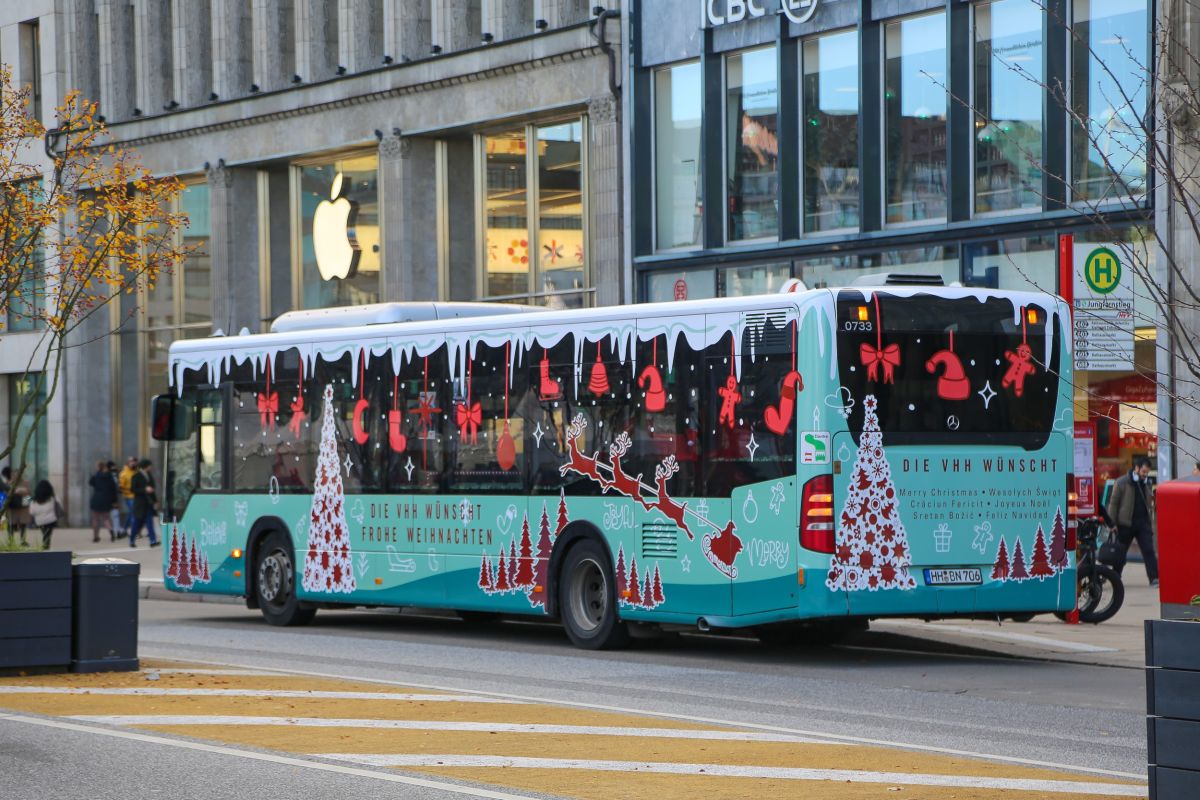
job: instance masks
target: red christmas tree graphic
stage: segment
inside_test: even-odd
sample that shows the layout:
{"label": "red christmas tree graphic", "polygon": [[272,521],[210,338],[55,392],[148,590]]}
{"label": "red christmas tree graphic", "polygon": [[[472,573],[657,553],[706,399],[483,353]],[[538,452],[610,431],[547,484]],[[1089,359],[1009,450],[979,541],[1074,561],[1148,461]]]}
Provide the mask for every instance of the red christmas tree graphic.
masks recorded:
{"label": "red christmas tree graphic", "polygon": [[653,608],[655,604],[654,600],[650,574],[646,574],[644,580],[642,595],[642,607],[649,609]]}
{"label": "red christmas tree graphic", "polygon": [[835,553],[826,580],[827,587],[835,591],[847,591],[915,588],[916,582],[909,572],[911,561],[905,528],[896,508],[896,493],[883,447],[883,440],[876,411],[877,401],[874,395],[868,395],[863,401],[864,415],[863,427],[849,492],[842,510]]}
{"label": "red christmas tree graphic", "polygon": [[1010,578],[1010,563],[1005,538],[1001,536],[996,559],[990,576],[992,580],[1002,581]]}
{"label": "red christmas tree graphic", "polygon": [[529,530],[528,517],[526,512],[523,522],[520,547],[520,554],[514,583],[516,587],[533,589],[534,581],[534,576],[532,552],[532,543]]}
{"label": "red christmas tree graphic", "polygon": [[659,567],[656,563],[654,572],[652,594],[653,601],[655,606],[662,604],[665,600]]}
{"label": "red christmas tree graphic", "polygon": [[200,577],[202,574],[195,538],[190,539],[190,554],[187,559],[188,567],[193,578]]}
{"label": "red christmas tree graphic", "polygon": [[1022,545],[1019,537],[1014,546],[1011,570],[1010,575],[1010,579],[1016,581],[1021,581],[1028,580],[1030,576],[1026,566]]}
{"label": "red christmas tree graphic", "polygon": [[1039,524],[1037,529],[1031,567],[1030,576],[1043,580],[1047,577],[1051,577],[1056,573],[1050,563],[1042,526]]}
{"label": "red christmas tree graphic", "polygon": [[510,582],[507,552],[503,546],[500,547],[500,554],[498,576],[495,585],[495,592],[502,593],[510,591],[512,587]]}
{"label": "red christmas tree graphic", "polygon": [[485,551],[481,560],[480,574],[478,581],[478,586],[486,592],[489,592],[494,587],[490,559]]}
{"label": "red christmas tree graphic", "polygon": [[627,584],[630,595],[628,601],[631,605],[638,606],[642,605],[639,578],[637,568],[636,556],[631,561]]}
{"label": "red christmas tree graphic", "polygon": [[627,583],[626,567],[623,544],[619,548],[615,571],[616,575],[617,589],[617,594],[618,598],[623,599],[628,588]]}
{"label": "red christmas tree graphic", "polygon": [[1061,507],[1057,507],[1051,534],[1051,539],[1049,557],[1051,566],[1057,570],[1064,570],[1069,564],[1068,553],[1066,547],[1066,531]]}
{"label": "red christmas tree graphic", "polygon": [[188,548],[186,530],[180,542],[180,546],[177,569],[175,577],[176,585],[181,588],[191,588],[193,585],[193,576],[189,568],[187,552]]}
{"label": "red christmas tree graphic", "polygon": [[202,549],[200,553],[201,565],[201,569],[202,573],[200,578],[200,582],[207,583],[211,582],[211,576],[209,568],[209,561],[207,556]]}
{"label": "red christmas tree graphic", "polygon": [[558,507],[557,520],[557,525],[555,533],[555,537],[561,534],[569,522],[567,507],[565,500],[565,490],[560,489],[560,502]]}
{"label": "red christmas tree graphic", "polygon": [[[549,562],[552,550],[552,542],[547,507],[544,501],[537,545],[537,556],[535,560],[534,577],[535,590],[531,595],[531,602],[534,607],[545,605],[545,595],[548,590],[548,572]],[[541,592],[536,591],[536,587],[541,587]]]}
{"label": "red christmas tree graphic", "polygon": [[172,528],[169,559],[166,575],[172,578],[177,578],[179,574],[180,558],[180,547],[178,535],[178,526],[173,524]]}
{"label": "red christmas tree graphic", "polygon": [[348,529],[344,507],[344,491],[338,458],[333,405],[333,388],[328,384],[324,391],[323,417],[320,446],[311,507],[307,547],[302,585],[306,591],[348,593],[356,589]]}

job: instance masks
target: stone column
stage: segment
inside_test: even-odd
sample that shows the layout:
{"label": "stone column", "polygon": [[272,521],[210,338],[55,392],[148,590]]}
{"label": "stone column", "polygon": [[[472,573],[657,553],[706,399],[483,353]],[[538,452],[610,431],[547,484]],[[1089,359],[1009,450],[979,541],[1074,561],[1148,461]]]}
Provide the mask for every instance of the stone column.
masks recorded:
{"label": "stone column", "polygon": [[446,238],[445,247],[447,282],[444,299],[473,301],[479,299],[480,252],[476,239],[476,210],[480,201],[476,197],[475,174],[476,146],[472,136],[459,137],[445,141],[445,206],[447,218],[444,225]]}
{"label": "stone column", "polygon": [[109,308],[105,307],[97,310],[69,335],[69,348],[64,355],[63,373],[56,399],[62,401],[60,405],[69,423],[63,428],[65,436],[65,455],[62,481],[53,484],[61,488],[72,524],[83,525],[88,518],[89,489],[86,481],[97,459],[119,460],[119,454],[112,453],[114,420],[111,400],[115,376],[111,356]]}
{"label": "stone column", "polygon": [[374,68],[381,66],[383,57],[383,0],[338,0],[338,54],[338,62],[352,73]]}
{"label": "stone column", "polygon": [[292,0],[253,0],[252,14],[253,82],[262,92],[287,87],[296,71],[297,64],[296,55],[297,49]]}
{"label": "stone column", "polygon": [[212,47],[212,91],[216,93],[219,99],[231,99],[246,94],[254,81],[253,74],[252,42],[253,18],[251,5],[242,0],[212,0],[211,15]]}
{"label": "stone column", "polygon": [[596,305],[617,305],[627,300],[622,296],[621,239],[621,220],[620,139],[621,135],[617,101],[610,95],[606,94],[591,99],[588,104],[588,171],[587,175],[591,269],[593,285],[597,288]]}
{"label": "stone column", "polygon": [[307,82],[315,82],[334,76],[337,65],[338,43],[338,4],[327,0],[296,0],[295,14],[296,72]]}
{"label": "stone column", "polygon": [[137,66],[137,106],[143,115],[154,115],[162,112],[164,106],[173,98],[172,31],[170,0],[141,0],[136,7],[135,29]]}
{"label": "stone column", "polygon": [[219,162],[216,166],[206,169],[210,193],[210,223],[211,279],[213,303],[213,327],[222,329],[228,334],[235,334],[244,327],[255,333],[261,328],[261,307],[257,171],[250,168],[230,168]]}
{"label": "stone column", "polygon": [[476,46],[481,42],[481,0],[433,0],[432,31],[433,46],[441,46],[443,54]]}
{"label": "stone column", "polygon": [[379,174],[381,219],[385,220],[383,235],[383,274],[384,296],[386,300],[438,300],[438,230],[435,139],[393,136],[384,137],[379,146],[380,163]]}
{"label": "stone column", "polygon": [[483,0],[482,16],[482,33],[491,33],[495,41],[501,41],[536,32],[533,23],[533,0]]}
{"label": "stone column", "polygon": [[77,89],[84,98],[91,101],[100,102],[99,50],[100,40],[96,0],[67,0],[64,10],[63,23],[64,36],[63,41],[64,49],[65,87]]}
{"label": "stone column", "polygon": [[429,55],[431,43],[431,0],[384,0],[384,14],[383,21],[385,54],[391,56],[396,63],[419,58]]}
{"label": "stone column", "polygon": [[172,10],[174,41],[174,84],[173,99],[184,106],[196,106],[208,101],[208,96],[213,90],[212,72],[213,64],[211,16],[210,0],[172,0]]}
{"label": "stone column", "polygon": [[111,121],[128,118],[137,102],[136,66],[134,62],[134,11],[126,0],[98,0],[99,70],[99,89],[100,105],[99,112]]}

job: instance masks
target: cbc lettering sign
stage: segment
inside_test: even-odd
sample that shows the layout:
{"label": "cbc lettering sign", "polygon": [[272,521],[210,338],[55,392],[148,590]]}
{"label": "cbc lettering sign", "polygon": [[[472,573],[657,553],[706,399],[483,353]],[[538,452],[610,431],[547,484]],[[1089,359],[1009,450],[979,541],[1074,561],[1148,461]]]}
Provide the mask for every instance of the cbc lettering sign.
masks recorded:
{"label": "cbc lettering sign", "polygon": [[817,9],[820,0],[700,0],[701,6],[702,27],[716,27],[727,24],[740,22],[748,18],[758,18],[770,13],[769,7],[778,4],[778,9],[773,13],[783,13],[792,23],[801,24],[811,20]]}

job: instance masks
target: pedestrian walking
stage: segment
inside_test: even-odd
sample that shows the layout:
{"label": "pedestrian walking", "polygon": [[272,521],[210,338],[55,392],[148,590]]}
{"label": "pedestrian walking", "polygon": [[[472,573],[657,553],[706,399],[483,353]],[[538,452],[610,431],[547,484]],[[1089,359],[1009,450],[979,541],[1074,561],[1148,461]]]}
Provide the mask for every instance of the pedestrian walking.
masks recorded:
{"label": "pedestrian walking", "polygon": [[116,531],[112,524],[112,513],[117,503],[117,485],[105,461],[101,460],[96,463],[96,471],[89,479],[91,494],[89,505],[90,509],[94,543],[100,542],[100,532],[101,528],[107,528],[110,535],[110,541],[115,541]]}
{"label": "pedestrian walking", "polygon": [[125,517],[123,528],[123,533],[127,535],[131,532],[133,517],[133,504],[134,496],[132,486],[133,477],[137,474],[138,459],[134,456],[129,456],[126,461],[125,465],[118,475],[118,486]]}
{"label": "pedestrian walking", "polygon": [[142,528],[146,528],[150,547],[155,547],[159,544],[154,525],[154,516],[157,503],[152,463],[149,459],[142,459],[138,464],[138,469],[131,482],[131,487],[133,494],[133,517],[130,534],[130,547],[136,547],[136,540]]}
{"label": "pedestrian walking", "polygon": [[33,523],[40,527],[42,534],[42,550],[50,549],[52,535],[56,527],[63,516],[63,510],[56,497],[52,484],[44,479],[36,483],[29,508]]}
{"label": "pedestrian walking", "polygon": [[110,529],[115,535],[116,540],[128,535],[122,524],[122,509],[124,502],[120,494],[119,485],[119,470],[116,462],[110,460],[106,464],[106,469],[114,488],[114,504],[110,512]]}
{"label": "pedestrian walking", "polygon": [[0,475],[8,486],[7,499],[4,507],[0,507],[0,512],[7,508],[8,534],[8,539],[10,543],[19,535],[22,546],[27,544],[27,527],[33,523],[29,508],[29,491],[28,484],[23,481],[17,482],[13,480],[11,468],[7,466],[0,470]]}
{"label": "pedestrian walking", "polygon": [[1158,563],[1153,539],[1155,522],[1154,499],[1147,482],[1150,469],[1150,460],[1143,455],[1135,458],[1130,472],[1116,481],[1108,502],[1107,513],[1117,526],[1117,561],[1113,566],[1120,574],[1123,570],[1130,545],[1136,539],[1142,554],[1148,578],[1151,586],[1158,584]]}

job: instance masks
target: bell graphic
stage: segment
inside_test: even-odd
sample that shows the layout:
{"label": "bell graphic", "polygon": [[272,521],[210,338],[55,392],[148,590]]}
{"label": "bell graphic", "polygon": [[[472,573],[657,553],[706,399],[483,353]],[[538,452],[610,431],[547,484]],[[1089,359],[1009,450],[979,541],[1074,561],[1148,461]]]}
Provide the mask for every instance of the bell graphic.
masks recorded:
{"label": "bell graphic", "polygon": [[606,367],[601,360],[600,347],[598,343],[596,359],[592,369],[588,385],[588,390],[599,397],[608,393],[610,388]]}

